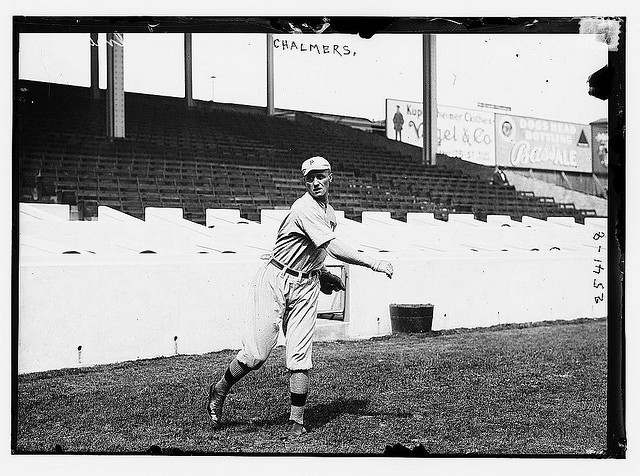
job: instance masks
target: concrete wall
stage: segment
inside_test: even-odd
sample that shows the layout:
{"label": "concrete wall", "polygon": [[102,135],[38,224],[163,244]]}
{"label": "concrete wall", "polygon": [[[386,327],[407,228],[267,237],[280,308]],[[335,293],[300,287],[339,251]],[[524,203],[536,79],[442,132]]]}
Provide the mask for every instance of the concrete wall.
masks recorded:
{"label": "concrete wall", "polygon": [[[233,256],[223,261],[219,256],[179,257],[169,260],[156,254],[101,261],[89,256],[70,255],[63,261],[46,257],[26,258],[20,267],[20,292],[18,357],[20,373],[59,368],[181,354],[196,354],[239,347],[243,312],[249,283],[260,260],[243,261]],[[517,254],[476,257],[449,254],[428,258],[412,255],[391,256],[396,272],[392,280],[370,270],[354,266],[349,266],[347,306],[348,336],[363,338],[391,333],[389,304],[430,303],[434,305],[434,329],[487,326],[504,323],[606,316],[606,300],[596,305],[592,285],[593,261],[587,256],[548,252],[527,256]]]}
{"label": "concrete wall", "polygon": [[[151,211],[147,221],[119,220],[117,213],[96,222],[65,222],[57,215],[31,213],[32,221],[22,220],[20,234],[18,364],[20,373],[180,354],[197,354],[239,347],[244,309],[249,284],[259,264],[262,252],[271,247],[278,212],[264,214],[264,224],[244,224],[217,222],[212,229],[188,222],[170,211]],[[596,279],[606,288],[605,272],[596,273],[599,262],[606,271],[606,237],[596,234],[606,232],[606,223],[595,219],[578,226],[572,219],[511,221],[508,217],[488,217],[486,224],[461,215],[446,223],[418,214],[408,216],[408,223],[399,222],[382,213],[364,214],[362,225],[340,217],[339,235],[367,253],[393,262],[396,271],[393,279],[357,266],[345,267],[348,289],[346,296],[346,324],[336,323],[343,333],[328,333],[329,323],[323,322],[323,336],[362,338],[387,334],[391,331],[389,304],[434,304],[434,329],[487,326],[504,323],[606,316],[606,298],[596,304],[599,289],[593,287]],[[223,242],[235,249],[234,253],[214,251],[202,255],[200,246],[217,247]],[[154,238],[159,254],[138,254]],[[60,254],[72,244],[81,254]],[[324,297],[321,306],[332,307],[333,299]],[[131,243],[128,252],[113,243]]]}
{"label": "concrete wall", "polygon": [[[144,255],[105,261],[79,255],[70,255],[63,261],[47,257],[26,259],[21,263],[19,289],[20,296],[18,352],[20,373],[33,371],[172,355],[176,352],[197,354],[218,350],[239,347],[241,323],[249,283],[260,262],[254,260],[249,262],[231,258],[202,256],[172,260],[156,255]],[[78,346],[83,346],[80,356]]]}
{"label": "concrete wall", "polygon": [[493,256],[476,257],[448,255],[426,259],[415,256],[403,256],[393,260],[396,276],[391,280],[358,267],[350,267],[350,285],[348,298],[349,332],[352,337],[364,337],[387,334],[392,330],[388,304],[434,304],[433,329],[473,328],[509,323],[532,322],[546,320],[606,317],[606,300],[596,305],[592,283],[593,261],[586,256],[563,256],[559,253],[548,252],[537,254],[497,253]]}

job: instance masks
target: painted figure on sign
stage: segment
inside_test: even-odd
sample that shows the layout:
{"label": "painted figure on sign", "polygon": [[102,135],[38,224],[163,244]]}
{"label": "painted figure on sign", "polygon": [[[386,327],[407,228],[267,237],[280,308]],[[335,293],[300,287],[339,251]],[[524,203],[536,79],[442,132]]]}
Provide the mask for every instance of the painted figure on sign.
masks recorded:
{"label": "painted figure on sign", "polygon": [[402,139],[402,130],[404,122],[404,119],[402,114],[400,111],[400,106],[397,106],[397,108],[396,112],[393,117],[393,121],[395,132],[395,140],[397,140],[401,141]]}

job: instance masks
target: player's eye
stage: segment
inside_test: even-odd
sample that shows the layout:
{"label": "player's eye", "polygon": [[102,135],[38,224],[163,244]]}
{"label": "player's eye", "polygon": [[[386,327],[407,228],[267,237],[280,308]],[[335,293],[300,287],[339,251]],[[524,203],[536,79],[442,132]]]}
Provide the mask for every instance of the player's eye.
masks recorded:
{"label": "player's eye", "polygon": [[319,173],[310,173],[305,177],[305,181],[309,183],[313,183],[316,178],[320,181],[325,179],[329,176],[327,175],[329,174],[321,172]]}

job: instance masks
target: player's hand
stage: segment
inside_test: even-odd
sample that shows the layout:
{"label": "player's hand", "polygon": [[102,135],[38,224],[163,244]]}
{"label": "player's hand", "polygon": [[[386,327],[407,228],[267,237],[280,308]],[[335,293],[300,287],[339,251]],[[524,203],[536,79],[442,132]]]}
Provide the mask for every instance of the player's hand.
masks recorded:
{"label": "player's hand", "polygon": [[326,271],[321,271],[319,278],[320,286],[320,290],[325,294],[329,295],[335,292],[346,289],[344,284],[340,277],[335,275],[330,272]]}
{"label": "player's hand", "polygon": [[391,279],[393,275],[394,270],[392,265],[391,262],[384,260],[379,260],[376,264],[376,265],[374,269],[376,272],[386,273],[387,277]]}

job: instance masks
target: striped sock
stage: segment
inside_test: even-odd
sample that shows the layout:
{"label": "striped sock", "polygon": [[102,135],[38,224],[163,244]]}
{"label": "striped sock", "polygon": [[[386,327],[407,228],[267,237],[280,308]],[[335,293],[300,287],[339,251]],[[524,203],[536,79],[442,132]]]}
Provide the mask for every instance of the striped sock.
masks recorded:
{"label": "striped sock", "polygon": [[225,372],[224,376],[216,383],[215,388],[216,392],[223,396],[227,395],[229,390],[236,382],[249,373],[252,369],[240,362],[235,357],[229,365]]}
{"label": "striped sock", "polygon": [[292,371],[290,377],[290,388],[291,402],[290,419],[300,424],[304,424],[304,409],[310,385],[309,373],[307,369],[300,371]]}

